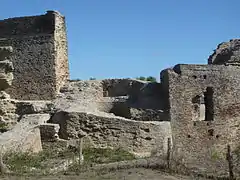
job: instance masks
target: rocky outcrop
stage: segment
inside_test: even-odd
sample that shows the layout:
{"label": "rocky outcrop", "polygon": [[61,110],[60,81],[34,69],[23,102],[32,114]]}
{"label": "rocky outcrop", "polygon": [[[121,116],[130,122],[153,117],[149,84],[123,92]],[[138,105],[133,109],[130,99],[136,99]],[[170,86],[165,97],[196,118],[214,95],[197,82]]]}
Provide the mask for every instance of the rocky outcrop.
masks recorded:
{"label": "rocky outcrop", "polygon": [[88,113],[80,112],[60,111],[54,115],[51,121],[60,125],[60,130],[59,134],[60,138],[67,139],[73,139],[78,138],[79,134],[86,133],[89,141],[96,147],[106,147],[115,148],[120,147],[125,149],[138,155],[145,156],[149,156],[153,152],[157,152],[160,154],[164,154],[166,150],[167,146],[167,139],[171,137],[171,133],[170,122],[155,122],[151,121],[147,122],[142,122],[111,116],[105,116],[105,117]]}
{"label": "rocky outcrop", "polygon": [[210,56],[208,60],[208,64],[216,64],[233,65],[240,65],[240,39],[234,39],[227,42],[226,42],[219,44],[216,50],[213,51],[215,52],[211,55]]}

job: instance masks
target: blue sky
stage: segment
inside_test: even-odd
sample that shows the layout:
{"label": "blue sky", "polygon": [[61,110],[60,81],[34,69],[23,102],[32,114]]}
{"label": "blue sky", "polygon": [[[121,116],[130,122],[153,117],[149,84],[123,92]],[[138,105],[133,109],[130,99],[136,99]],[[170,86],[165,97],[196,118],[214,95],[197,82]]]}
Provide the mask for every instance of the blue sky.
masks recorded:
{"label": "blue sky", "polygon": [[227,41],[234,38],[239,38],[240,32],[239,14],[240,0],[131,0],[7,0],[1,2],[0,19],[11,17],[31,15],[43,14],[48,10],[57,10],[66,16],[67,23],[69,51],[70,71],[72,79],[88,79],[91,77],[95,77],[99,79],[108,78],[118,78],[144,76],[154,76],[158,78],[161,70],[179,63],[191,64],[207,63],[208,57],[220,42]]}

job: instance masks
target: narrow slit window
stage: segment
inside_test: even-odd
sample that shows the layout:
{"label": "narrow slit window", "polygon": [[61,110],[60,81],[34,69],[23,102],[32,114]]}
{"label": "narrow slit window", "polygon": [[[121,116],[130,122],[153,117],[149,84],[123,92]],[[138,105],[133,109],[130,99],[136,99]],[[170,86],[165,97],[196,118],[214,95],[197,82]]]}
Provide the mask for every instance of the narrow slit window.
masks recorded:
{"label": "narrow slit window", "polygon": [[213,121],[213,88],[211,87],[207,87],[205,92],[201,93],[201,94],[196,96],[192,99],[193,107],[193,116],[194,121]]}
{"label": "narrow slit window", "polygon": [[214,112],[213,101],[213,88],[211,87],[207,87],[205,92],[204,93],[205,112],[205,120],[208,121],[213,121]]}

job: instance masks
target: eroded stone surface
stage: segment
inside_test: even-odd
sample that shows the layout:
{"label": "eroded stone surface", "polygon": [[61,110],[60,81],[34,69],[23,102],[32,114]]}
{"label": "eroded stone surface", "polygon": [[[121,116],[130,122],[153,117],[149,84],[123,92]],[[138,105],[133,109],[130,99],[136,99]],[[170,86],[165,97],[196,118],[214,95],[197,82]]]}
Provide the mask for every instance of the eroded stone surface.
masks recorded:
{"label": "eroded stone surface", "polygon": [[9,57],[13,51],[13,48],[10,46],[1,46],[0,49],[0,61],[8,60]]}
{"label": "eroded stone surface", "polygon": [[13,67],[12,62],[10,62],[9,56],[11,55],[12,51],[12,47],[10,46],[3,46],[1,47],[0,48],[0,91],[6,90],[8,88],[12,85],[13,75]]}
{"label": "eroded stone surface", "polygon": [[217,64],[234,65],[240,65],[240,39],[233,39],[228,42],[224,42],[218,45],[217,49],[213,51],[215,52],[210,56],[208,60],[208,64]]}
{"label": "eroded stone surface", "polygon": [[168,69],[162,72],[162,77],[167,84],[169,91],[169,100],[170,104],[169,109],[173,141],[173,158],[191,168],[204,169],[208,172],[215,172],[216,167],[219,173],[227,170],[228,163],[226,161],[227,145],[231,145],[232,152],[239,147],[240,130],[239,126],[240,108],[239,104],[240,94],[240,85],[239,81],[240,77],[240,66],[209,65],[177,65],[172,69]]}
{"label": "eroded stone surface", "polygon": [[19,123],[14,126],[14,128],[0,135],[0,147],[3,147],[3,153],[11,151],[16,152],[40,152],[42,149],[40,132],[39,127],[40,124],[45,123],[49,120],[50,116],[49,114],[33,114],[31,115],[26,115],[22,117]]}
{"label": "eroded stone surface", "polygon": [[12,98],[22,100],[50,100],[55,98],[60,88],[69,77],[67,49],[67,42],[65,22],[65,18],[59,12],[49,11],[46,14],[37,16],[32,16],[12,18],[3,20],[0,20],[1,31],[0,34],[0,39],[4,39],[4,41],[0,41],[0,45],[11,45],[13,48],[13,52],[11,58],[11,62],[13,62],[15,70],[13,84],[7,91],[11,96]]}
{"label": "eroded stone surface", "polygon": [[166,150],[167,143],[167,139],[171,137],[170,122],[140,122],[126,119],[122,118],[112,117],[105,117],[97,115],[81,112],[76,112],[62,111],[55,114],[52,119],[51,118],[52,123],[56,123],[60,125],[60,129],[59,136],[64,139],[78,138],[78,133],[85,132],[90,139],[93,144],[97,147],[111,147],[113,148],[120,147],[140,155],[149,155],[153,152],[159,152],[159,154],[164,154]]}
{"label": "eroded stone surface", "polygon": [[44,141],[55,141],[59,139],[58,133],[59,133],[60,126],[58,124],[44,123],[45,124],[41,124],[40,127],[41,140]]}
{"label": "eroded stone surface", "polygon": [[96,114],[103,115],[111,113],[119,116],[135,120],[144,121],[165,121],[169,120],[168,116],[165,113],[165,106],[166,98],[165,94],[162,90],[162,85],[159,83],[149,83],[131,79],[109,79],[101,81],[99,80],[83,81],[77,81],[69,82],[62,87],[60,91],[61,93],[58,98],[54,101],[54,105],[56,109],[61,110],[69,110],[79,112],[92,112]]}

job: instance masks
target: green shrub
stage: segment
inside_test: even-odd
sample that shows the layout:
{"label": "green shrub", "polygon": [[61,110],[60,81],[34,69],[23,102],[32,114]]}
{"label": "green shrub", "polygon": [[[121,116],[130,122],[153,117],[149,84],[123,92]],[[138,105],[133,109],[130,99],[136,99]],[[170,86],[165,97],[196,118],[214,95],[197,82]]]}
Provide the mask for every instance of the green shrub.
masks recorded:
{"label": "green shrub", "polygon": [[146,81],[145,80],[147,79],[145,77],[141,76],[136,78],[138,80]]}
{"label": "green shrub", "polygon": [[139,80],[152,82],[156,82],[156,78],[152,76],[145,77],[141,76],[136,78],[138,80]]}
{"label": "green shrub", "polygon": [[152,76],[150,76],[146,78],[147,81],[152,82],[156,82],[156,78]]}
{"label": "green shrub", "polygon": [[0,123],[0,132],[3,133],[7,131],[8,131],[8,125],[4,123]]}

